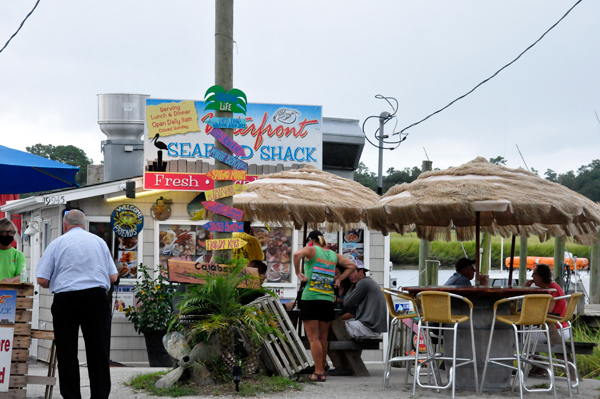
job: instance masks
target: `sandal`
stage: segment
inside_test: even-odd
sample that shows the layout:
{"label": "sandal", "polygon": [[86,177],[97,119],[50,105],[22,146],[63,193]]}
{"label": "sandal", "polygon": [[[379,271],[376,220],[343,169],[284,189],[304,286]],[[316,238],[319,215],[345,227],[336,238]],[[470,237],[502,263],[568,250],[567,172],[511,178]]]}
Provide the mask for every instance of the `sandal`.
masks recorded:
{"label": "sandal", "polygon": [[[324,374],[320,374],[314,373],[308,377],[307,380],[311,382],[325,382],[326,380],[326,375]],[[314,375],[317,378],[313,378]]]}

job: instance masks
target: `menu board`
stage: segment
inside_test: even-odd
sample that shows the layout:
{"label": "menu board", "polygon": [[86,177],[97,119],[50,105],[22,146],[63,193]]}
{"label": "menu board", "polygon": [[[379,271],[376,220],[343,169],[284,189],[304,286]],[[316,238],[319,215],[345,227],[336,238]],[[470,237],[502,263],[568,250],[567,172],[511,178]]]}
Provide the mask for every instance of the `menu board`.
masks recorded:
{"label": "menu board", "polygon": [[138,235],[129,237],[116,236],[115,242],[117,265],[117,270],[121,279],[137,279],[138,259]]}
{"label": "menu board", "polygon": [[260,241],[265,258],[264,261],[267,266],[267,283],[291,283],[291,275],[292,265],[291,261],[292,249],[292,236],[293,232],[290,228],[282,227],[271,227],[270,231],[265,227],[257,227],[253,227],[256,238]]}
{"label": "menu board", "polygon": [[179,225],[161,224],[159,230],[159,262],[166,267],[168,259],[185,261],[200,262],[209,262],[212,256],[212,252],[206,250],[206,240],[213,239],[213,233],[210,232],[198,225]]}
{"label": "menu board", "polygon": [[364,229],[354,229],[343,232],[343,240],[342,255],[351,260],[354,261],[358,260],[364,263]]}
{"label": "menu board", "polygon": [[326,241],[326,248],[333,251],[337,253],[339,252],[339,232],[333,232],[331,233],[323,233],[323,235]]}
{"label": "menu board", "polygon": [[126,319],[126,309],[134,305],[134,285],[125,286],[121,285],[120,286],[116,286],[113,295],[113,319]]}

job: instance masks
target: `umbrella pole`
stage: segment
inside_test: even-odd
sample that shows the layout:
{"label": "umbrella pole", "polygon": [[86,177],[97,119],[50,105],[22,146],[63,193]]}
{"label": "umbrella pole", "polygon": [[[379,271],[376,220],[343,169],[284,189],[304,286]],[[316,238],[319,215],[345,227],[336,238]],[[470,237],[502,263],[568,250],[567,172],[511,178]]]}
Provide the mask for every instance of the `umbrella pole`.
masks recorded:
{"label": "umbrella pole", "polygon": [[476,215],[476,270],[476,282],[480,281],[480,213],[481,212],[477,211],[475,217]]}
{"label": "umbrella pole", "polygon": [[514,255],[515,251],[516,237],[513,233],[512,237],[511,244],[510,263],[509,270],[509,287],[512,287],[513,283],[513,278],[512,280],[513,273]]}
{"label": "umbrella pole", "polygon": [[[307,222],[305,221],[303,225],[303,247],[306,247],[307,243]],[[301,265],[301,273],[304,273],[304,258],[302,258]]]}

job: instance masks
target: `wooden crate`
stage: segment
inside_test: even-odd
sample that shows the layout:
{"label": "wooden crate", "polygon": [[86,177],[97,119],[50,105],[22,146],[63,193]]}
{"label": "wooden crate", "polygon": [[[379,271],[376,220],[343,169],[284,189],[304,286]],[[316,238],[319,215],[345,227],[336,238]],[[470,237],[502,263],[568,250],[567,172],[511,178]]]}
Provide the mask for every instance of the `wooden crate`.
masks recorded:
{"label": "wooden crate", "polygon": [[18,283],[12,284],[10,283],[0,284],[0,290],[17,290],[17,306],[14,325],[6,325],[3,327],[14,327],[14,335],[10,377],[9,382],[9,391],[0,393],[0,399],[26,399],[26,392],[29,351],[31,343],[31,319],[33,304],[34,287],[32,283],[22,284]]}
{"label": "wooden crate", "polygon": [[261,354],[262,358],[269,370],[284,377],[288,377],[301,371],[306,368],[314,365],[313,361],[306,350],[283,306],[278,299],[270,296],[265,296],[250,303],[256,306],[261,310],[272,315],[278,324],[280,330],[285,337],[285,340],[272,334],[266,337]]}

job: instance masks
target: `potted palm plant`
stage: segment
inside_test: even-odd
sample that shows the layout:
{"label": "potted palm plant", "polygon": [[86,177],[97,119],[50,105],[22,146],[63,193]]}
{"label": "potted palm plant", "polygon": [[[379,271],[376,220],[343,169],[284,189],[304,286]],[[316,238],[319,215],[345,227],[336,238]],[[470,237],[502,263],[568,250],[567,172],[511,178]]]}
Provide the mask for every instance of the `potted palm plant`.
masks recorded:
{"label": "potted palm plant", "polygon": [[165,367],[172,366],[173,361],[166,351],[162,343],[162,338],[166,334],[172,315],[172,301],[177,285],[168,281],[164,273],[164,267],[159,265],[152,278],[149,268],[140,263],[137,271],[142,273],[142,279],[136,282],[135,296],[135,306],[126,309],[126,316],[133,324],[136,332],[144,334],[150,367]]}
{"label": "potted palm plant", "polygon": [[[233,260],[234,265],[229,273],[211,275],[205,274],[197,276],[205,280],[205,284],[189,285],[186,293],[182,294],[182,300],[179,305],[180,316],[194,315],[194,322],[186,329],[191,341],[195,342],[206,341],[215,334],[219,337],[222,357],[230,372],[236,364],[236,358],[240,357],[235,348],[236,338],[240,338],[244,343],[244,348],[246,353],[245,364],[246,375],[252,376],[258,368],[258,361],[259,351],[265,337],[271,334],[282,336],[275,321],[271,315],[261,311],[255,306],[243,304],[245,297],[255,296],[259,293],[270,295],[276,295],[271,291],[264,289],[251,280],[257,278],[243,273],[244,263]],[[247,288],[253,286],[257,288]]]}

